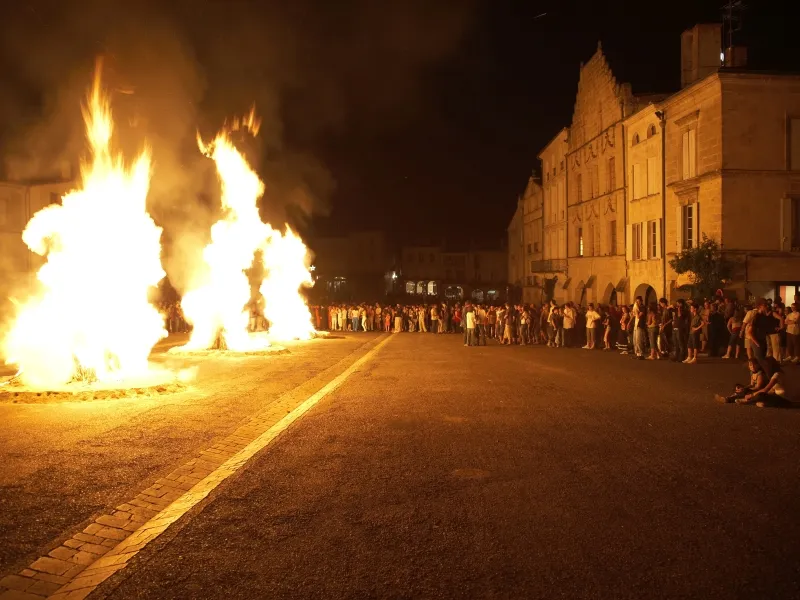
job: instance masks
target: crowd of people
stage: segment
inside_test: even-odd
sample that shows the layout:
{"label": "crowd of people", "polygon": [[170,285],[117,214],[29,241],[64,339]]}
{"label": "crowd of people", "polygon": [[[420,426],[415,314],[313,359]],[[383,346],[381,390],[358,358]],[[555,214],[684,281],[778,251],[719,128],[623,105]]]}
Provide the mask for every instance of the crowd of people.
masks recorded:
{"label": "crowd of people", "polygon": [[672,303],[663,298],[648,307],[639,296],[631,306],[574,305],[571,301],[561,305],[553,301],[538,306],[529,304],[507,304],[500,306],[467,303],[451,305],[446,303],[402,305],[361,304],[318,306],[312,308],[317,329],[327,328],[331,331],[373,331],[447,334],[462,333],[464,346],[486,345],[488,340],[495,340],[501,344],[542,345],[553,348],[580,348],[590,350],[616,351],[640,360],[668,360],[696,365],[699,355],[734,360],[746,358],[751,374],[750,385],[737,384],[730,395],[715,395],[719,402],[768,406],[787,402],[782,365],[800,364],[800,297],[787,307],[780,301],[760,299],[746,306],[731,298],[718,297],[700,302],[680,299]]}
{"label": "crowd of people", "polygon": [[797,301],[788,308],[781,302],[762,299],[747,307],[730,298],[716,298],[699,302],[681,299],[671,304],[665,298],[647,307],[640,296],[631,305],[618,307],[589,304],[585,307],[570,302],[560,305],[554,301],[539,306],[528,304],[510,304],[491,306],[469,303],[450,305],[446,303],[402,305],[361,304],[320,306],[313,307],[317,327],[337,331],[359,331],[463,333],[465,346],[485,344],[487,339],[495,339],[503,344],[542,344],[552,348],[573,347],[588,349],[615,350],[641,360],[672,360],[694,365],[701,355],[728,359],[773,357],[779,363],[800,363],[800,314]]}

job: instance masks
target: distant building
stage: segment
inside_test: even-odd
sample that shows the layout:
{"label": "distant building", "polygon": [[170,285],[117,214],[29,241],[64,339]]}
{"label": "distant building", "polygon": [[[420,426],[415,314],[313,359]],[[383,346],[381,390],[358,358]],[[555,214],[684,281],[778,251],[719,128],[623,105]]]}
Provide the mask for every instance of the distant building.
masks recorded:
{"label": "distant building", "polygon": [[377,231],[356,232],[348,235],[312,238],[307,242],[314,255],[313,261],[315,284],[312,294],[314,298],[320,301],[343,301],[356,300],[380,301],[397,286],[397,274],[394,269],[395,259],[384,234]]}
{"label": "distant building", "polygon": [[543,231],[543,246],[542,255],[539,260],[532,260],[529,271],[535,285],[540,291],[539,298],[534,298],[534,302],[542,302],[554,299],[563,303],[564,291],[567,282],[567,166],[566,157],[568,149],[569,130],[565,127],[552,139],[539,155],[542,167]]}
{"label": "distant building", "polygon": [[511,300],[529,302],[541,302],[544,294],[544,278],[534,270],[542,263],[544,250],[543,245],[544,235],[543,190],[538,178],[531,176],[525,189],[518,201],[517,209],[508,228],[508,283],[517,293]]}
{"label": "distant building", "polygon": [[[726,291],[747,300],[755,296],[780,297],[788,303],[800,292],[800,75],[749,72],[743,67],[746,54],[742,48],[723,48],[719,24],[702,24],[681,34],[681,90],[669,96],[634,96],[628,84],[617,83],[600,48],[581,69],[571,127],[562,129],[540,153],[543,195],[543,257],[530,263],[534,284],[544,279],[558,302],[630,303],[638,295],[653,303],[660,295],[672,299],[686,294],[678,288],[687,281],[669,268],[669,260],[681,251],[698,246],[704,235],[717,241],[738,268]],[[519,217],[516,213],[508,229],[516,232]],[[517,277],[517,264],[509,266],[509,278]]]}
{"label": "distant building", "polygon": [[413,245],[403,247],[400,252],[401,260],[400,268],[402,281],[401,289],[410,300],[427,302],[433,298],[439,298],[455,301],[471,299],[480,303],[505,298],[506,286],[508,253],[505,248],[489,249],[474,247],[465,249],[448,247],[444,245]]}

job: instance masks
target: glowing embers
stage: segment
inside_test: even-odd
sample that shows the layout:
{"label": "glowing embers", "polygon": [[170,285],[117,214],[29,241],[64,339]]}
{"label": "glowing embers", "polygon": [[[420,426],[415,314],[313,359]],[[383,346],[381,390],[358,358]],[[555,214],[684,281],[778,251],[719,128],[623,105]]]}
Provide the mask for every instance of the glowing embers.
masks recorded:
{"label": "glowing embers", "polygon": [[164,275],[161,265],[161,231],[145,209],[150,179],[150,156],[145,148],[130,166],[111,150],[113,123],[109,102],[101,87],[99,63],[88,100],[83,112],[91,153],[90,160],[81,166],[81,187],[66,194],[61,203],[46,207],[33,216],[23,232],[23,240],[31,250],[46,259],[37,274],[39,289],[32,297],[17,303],[18,314],[3,344],[7,363],[19,366],[21,380],[30,387],[56,389],[74,381],[125,386],[128,379],[146,377],[149,372],[148,357],[154,345],[165,335],[162,315],[149,303],[148,296]]}

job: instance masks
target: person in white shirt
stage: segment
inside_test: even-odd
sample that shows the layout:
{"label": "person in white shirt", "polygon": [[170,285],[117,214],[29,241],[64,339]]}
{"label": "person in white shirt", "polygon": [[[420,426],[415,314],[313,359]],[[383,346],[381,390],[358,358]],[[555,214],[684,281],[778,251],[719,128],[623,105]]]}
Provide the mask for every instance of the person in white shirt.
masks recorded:
{"label": "person in white shirt", "polygon": [[590,302],[586,315],[587,343],[583,348],[586,349],[594,349],[597,341],[597,325],[600,320],[600,315],[595,309],[594,304]]}
{"label": "person in white shirt", "polygon": [[800,362],[800,313],[798,304],[794,303],[791,307],[791,312],[787,312],[785,317],[786,333],[786,354],[785,361],[796,363]]}
{"label": "person in white shirt", "polygon": [[477,345],[475,342],[476,314],[474,308],[468,304],[465,308],[465,316],[467,339],[465,346],[473,346]]}
{"label": "person in white shirt", "polygon": [[758,309],[754,307],[746,313],[743,322],[743,326],[741,330],[741,334],[744,340],[744,345],[748,359],[754,358],[749,332],[753,321],[758,313]]}
{"label": "person in white shirt", "polygon": [[563,310],[564,347],[572,347],[573,343],[573,331],[575,323],[576,314],[572,302],[568,302],[565,306]]}

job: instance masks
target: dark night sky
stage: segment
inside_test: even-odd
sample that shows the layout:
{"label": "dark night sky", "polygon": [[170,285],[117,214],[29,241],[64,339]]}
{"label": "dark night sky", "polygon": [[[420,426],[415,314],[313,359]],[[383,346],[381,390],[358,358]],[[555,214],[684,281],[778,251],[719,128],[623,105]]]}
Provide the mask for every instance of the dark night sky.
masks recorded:
{"label": "dark night sky", "polygon": [[[312,207],[311,230],[321,234],[380,227],[406,241],[425,238],[500,239],[540,150],[571,118],[580,62],[590,59],[600,39],[618,80],[631,82],[635,93],[673,91],[679,86],[679,33],[697,22],[721,21],[723,0],[679,0],[661,3],[560,0],[413,0],[377,2],[370,0],[313,1],[181,0],[165,3],[152,0],[58,2],[54,0],[4,3],[4,19],[0,26],[0,139],[4,155],[34,156],[61,146],[81,131],[74,90],[85,91],[94,55],[107,55],[113,85],[135,88],[134,95],[121,97],[148,125],[144,134],[154,141],[161,212],[194,219],[189,194],[208,179],[196,174],[195,127],[209,129],[254,101],[266,123],[257,163],[270,188],[268,205]],[[738,42],[747,44],[752,67],[800,70],[798,36],[785,25],[797,22],[798,8],[769,0],[749,1]],[[177,167],[192,175],[163,183]]]}
{"label": "dark night sky", "polygon": [[[426,88],[428,109],[420,113],[413,126],[381,140],[355,139],[347,151],[327,154],[339,183],[331,221],[337,225],[351,218],[353,223],[386,224],[409,235],[464,235],[480,237],[501,237],[515,207],[515,202],[537,160],[537,153],[571,118],[580,62],[590,59],[600,39],[618,80],[631,82],[635,93],[675,91],[679,86],[680,33],[697,22],[720,21],[722,0],[696,0],[661,3],[558,0],[534,0],[526,2],[488,1],[478,8],[474,23],[457,55],[429,73]],[[751,62],[756,65],[798,69],[798,36],[782,27],[789,13],[773,2],[763,1],[745,11],[740,40],[749,44]],[[392,207],[388,213],[375,208],[382,206]],[[363,168],[353,168],[363,161]]]}

